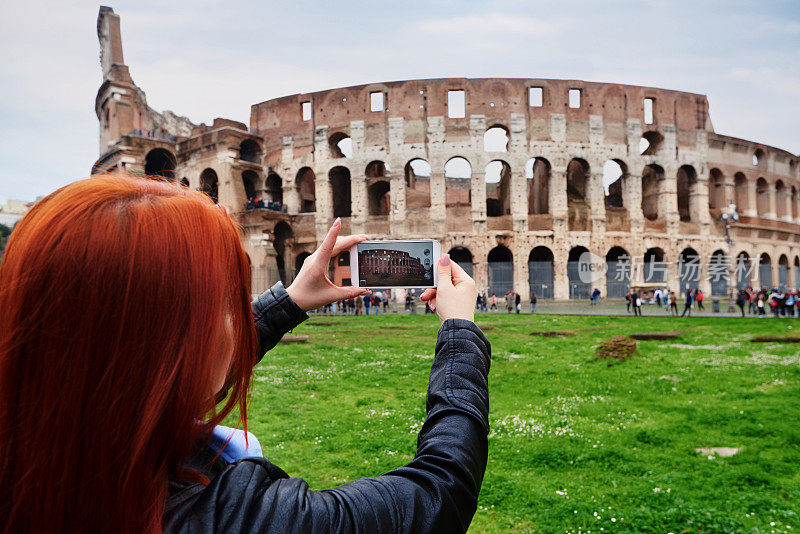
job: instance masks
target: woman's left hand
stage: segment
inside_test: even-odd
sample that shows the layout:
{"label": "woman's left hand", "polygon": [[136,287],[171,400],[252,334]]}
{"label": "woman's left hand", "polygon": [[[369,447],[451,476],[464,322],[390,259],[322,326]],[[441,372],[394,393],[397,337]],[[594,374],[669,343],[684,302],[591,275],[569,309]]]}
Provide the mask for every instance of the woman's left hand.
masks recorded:
{"label": "woman's left hand", "polygon": [[333,284],[327,276],[330,260],[342,252],[348,250],[354,245],[365,240],[367,236],[363,234],[338,237],[341,226],[341,219],[337,218],[319,248],[310,256],[305,259],[299,272],[290,286],[286,290],[292,300],[304,311],[314,310],[331,303],[371,293],[368,289],[350,286],[341,287]]}

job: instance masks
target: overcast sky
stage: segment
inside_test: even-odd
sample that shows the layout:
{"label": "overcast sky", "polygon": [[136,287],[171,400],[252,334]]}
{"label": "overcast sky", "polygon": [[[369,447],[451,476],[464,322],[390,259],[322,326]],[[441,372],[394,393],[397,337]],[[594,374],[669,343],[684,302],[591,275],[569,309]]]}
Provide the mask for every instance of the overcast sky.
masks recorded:
{"label": "overcast sky", "polygon": [[[110,4],[121,17],[124,55],[135,82],[146,92],[149,105],[160,111],[169,109],[198,123],[222,116],[249,123],[250,105],[283,95],[379,81],[439,77],[535,77],[577,79],[653,86],[707,94],[715,131],[777,146],[797,154],[800,150],[800,8],[799,1],[712,1],[644,0],[539,2],[530,0],[361,2],[308,0],[301,2],[181,0],[118,0]],[[10,198],[30,200],[68,182],[86,176],[98,154],[98,123],[92,106],[101,79],[96,32],[97,3],[66,0],[8,2],[0,10],[0,202]]]}

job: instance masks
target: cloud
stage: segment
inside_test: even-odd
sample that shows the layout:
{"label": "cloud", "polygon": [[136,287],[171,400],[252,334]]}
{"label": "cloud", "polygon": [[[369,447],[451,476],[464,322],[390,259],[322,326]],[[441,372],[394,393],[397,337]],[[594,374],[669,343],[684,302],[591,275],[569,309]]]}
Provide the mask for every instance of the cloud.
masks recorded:
{"label": "cloud", "polygon": [[553,33],[556,29],[554,24],[537,18],[493,12],[494,13],[470,15],[452,18],[427,19],[418,21],[414,25],[421,33],[433,36],[449,37],[466,36],[475,39],[503,39],[510,36],[545,36]]}

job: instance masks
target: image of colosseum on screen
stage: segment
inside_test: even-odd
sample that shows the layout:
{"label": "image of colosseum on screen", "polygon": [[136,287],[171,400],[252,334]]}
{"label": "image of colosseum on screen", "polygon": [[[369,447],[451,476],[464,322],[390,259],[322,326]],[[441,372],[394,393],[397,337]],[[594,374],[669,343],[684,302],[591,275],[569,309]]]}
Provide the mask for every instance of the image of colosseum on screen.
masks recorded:
{"label": "image of colosseum on screen", "polygon": [[[587,299],[595,287],[608,298],[623,298],[632,284],[653,284],[679,291],[697,287],[710,296],[729,296],[739,287],[782,287],[800,284],[800,159],[788,150],[714,131],[706,95],[665,88],[543,78],[449,78],[388,81],[295,94],[251,103],[249,124],[225,118],[201,125],[177,114],[152,110],[123,60],[120,16],[104,6],[97,17],[103,79],[95,101],[100,127],[100,148],[93,172],[121,171],[159,175],[207,193],[243,227],[242,241],[251,261],[254,294],[281,280],[287,286],[338,216],[342,219],[342,234],[367,233],[371,240],[432,239],[474,278],[480,291],[502,295],[512,290],[526,299]],[[604,276],[588,281],[581,278],[580,259],[587,251],[607,263]],[[335,260],[330,278],[337,284],[350,283],[349,253]]]}
{"label": "image of colosseum on screen", "polygon": [[418,241],[417,242],[371,243],[362,243],[357,246],[359,281],[359,286],[379,288],[392,287],[430,287],[434,286],[433,271],[432,241]]}

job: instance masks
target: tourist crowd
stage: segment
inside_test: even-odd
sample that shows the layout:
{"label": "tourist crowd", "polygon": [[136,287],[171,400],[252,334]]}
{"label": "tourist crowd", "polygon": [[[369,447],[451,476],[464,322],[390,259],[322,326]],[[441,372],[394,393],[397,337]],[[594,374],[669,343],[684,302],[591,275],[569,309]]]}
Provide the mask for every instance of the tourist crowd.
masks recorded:
{"label": "tourist crowd", "polygon": [[750,287],[744,289],[740,289],[737,295],[736,302],[743,318],[745,314],[745,307],[749,314],[763,317],[771,313],[773,317],[800,317],[800,294],[798,290],[762,287],[759,291]]}
{"label": "tourist crowd", "polygon": [[[376,291],[371,294],[331,303],[318,310],[320,313],[328,315],[369,315],[371,309],[374,315],[378,315],[382,309],[385,314],[388,310],[388,306],[391,295],[390,290],[384,291]],[[406,311],[411,311],[409,308],[409,299],[413,302],[413,297],[407,294],[406,301]]]}
{"label": "tourist crowd", "polygon": [[249,197],[246,203],[246,210],[263,209],[267,209],[281,212],[285,210],[281,202],[274,201],[270,200],[264,202],[264,200],[259,198]]}

